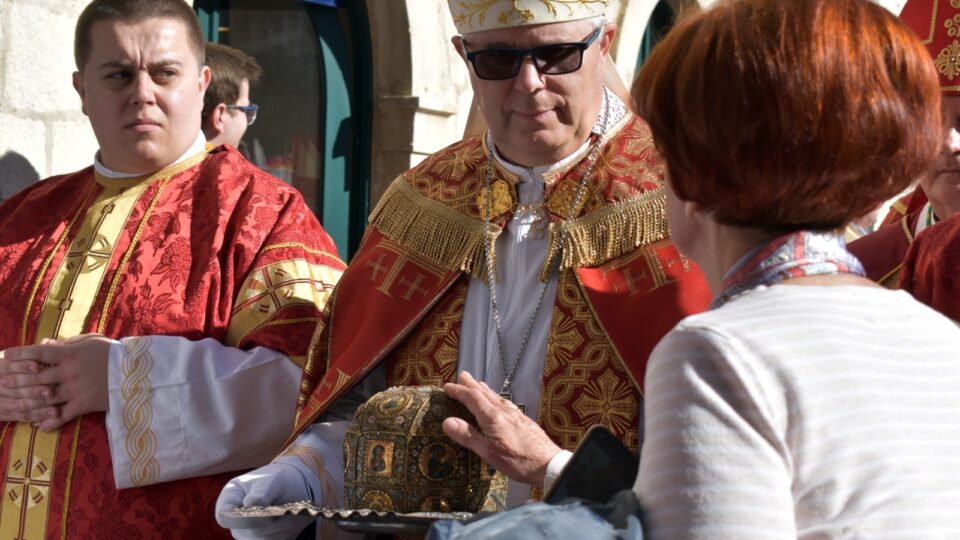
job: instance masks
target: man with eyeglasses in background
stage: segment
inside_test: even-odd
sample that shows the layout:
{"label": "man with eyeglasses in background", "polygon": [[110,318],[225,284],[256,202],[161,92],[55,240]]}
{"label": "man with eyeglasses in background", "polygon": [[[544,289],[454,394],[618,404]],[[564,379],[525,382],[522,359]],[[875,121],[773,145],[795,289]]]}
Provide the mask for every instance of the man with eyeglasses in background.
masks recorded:
{"label": "man with eyeglasses in background", "polygon": [[253,57],[235,48],[223,44],[205,43],[206,63],[211,72],[211,80],[204,96],[204,103],[202,115],[202,129],[209,145],[215,147],[225,144],[238,148],[247,127],[253,124],[257,116],[258,106],[250,102],[250,87],[262,74],[262,69]]}
{"label": "man with eyeglasses in background", "polygon": [[[309,499],[322,506],[343,508],[343,438],[358,405],[380,390],[397,385],[445,384],[447,395],[464,403],[478,419],[478,427],[448,417],[443,431],[509,477],[506,506],[515,507],[549,487],[590,425],[603,424],[636,453],[640,443],[643,379],[647,358],[658,340],[684,316],[705,309],[711,295],[699,269],[679,254],[670,240],[665,218],[664,171],[646,124],[604,85],[604,69],[617,27],[604,19],[607,1],[507,0],[494,1],[448,0],[459,35],[451,41],[464,60],[488,130],[439,151],[396,179],[372,213],[364,242],[343,277],[314,338],[302,386],[295,436],[275,463],[230,481],[218,500],[218,515],[232,507],[276,504]],[[226,518],[235,537],[290,536],[312,519],[286,515],[276,520],[247,519],[245,528]],[[331,521],[319,523],[321,538],[334,537]],[[644,313],[641,324],[631,314]]]}

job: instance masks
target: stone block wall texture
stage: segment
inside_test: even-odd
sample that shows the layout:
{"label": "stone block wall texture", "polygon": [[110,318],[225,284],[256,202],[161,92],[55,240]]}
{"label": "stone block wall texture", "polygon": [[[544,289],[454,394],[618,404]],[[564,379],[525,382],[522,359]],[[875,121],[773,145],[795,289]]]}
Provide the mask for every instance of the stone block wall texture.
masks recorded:
{"label": "stone block wall texture", "polygon": [[[97,149],[97,143],[71,83],[74,68],[72,50],[74,25],[77,17],[89,0],[0,0],[0,199],[4,199],[31,182],[53,175],[66,173],[87,166]],[[395,104],[383,108],[381,120],[408,118],[400,123],[411,123],[412,130],[391,144],[405,156],[390,156],[391,167],[377,163],[376,169],[391,173],[415,164],[426,155],[459,138],[463,131],[472,96],[463,64],[448,41],[454,31],[444,0],[405,0],[409,27],[389,34],[396,44],[374,43],[375,48],[406,47],[405,62],[375,68],[381,87],[376,97],[378,103]],[[657,0],[609,0],[608,17],[622,25],[613,53],[618,69],[629,86],[642,29]],[[906,0],[876,0],[897,14]],[[693,3],[708,5],[714,0],[668,0],[676,7]],[[384,1],[395,2],[400,0],[367,0],[369,6],[381,9]],[[406,71],[402,78],[391,72],[396,70]],[[400,81],[399,86],[389,81],[395,78]]]}
{"label": "stone block wall texture", "polygon": [[80,101],[72,85],[72,74],[75,70],[72,51],[75,20],[89,0],[0,0],[0,199],[4,199],[38,179],[74,171],[90,164],[98,146],[86,117],[81,112]]}

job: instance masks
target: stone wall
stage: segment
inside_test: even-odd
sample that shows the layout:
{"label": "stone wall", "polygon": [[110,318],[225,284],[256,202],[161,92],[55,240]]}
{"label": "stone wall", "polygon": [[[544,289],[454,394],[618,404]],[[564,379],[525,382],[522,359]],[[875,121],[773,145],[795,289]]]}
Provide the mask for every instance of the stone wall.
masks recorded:
{"label": "stone wall", "polygon": [[[0,200],[37,179],[76,170],[89,165],[98,146],[72,86],[72,43],[75,20],[88,0],[0,0]],[[455,31],[444,0],[365,0],[369,9],[374,63],[374,99],[371,204],[376,202],[392,178],[420,161],[427,155],[461,138],[472,99],[466,68],[448,41]],[[612,54],[619,71],[627,86],[632,80],[643,29],[657,0],[610,0],[609,17],[621,26]],[[878,0],[890,10],[898,13],[905,0]],[[678,8],[698,0],[669,0]],[[699,0],[706,5],[714,0]]]}
{"label": "stone wall", "polygon": [[0,0],[0,198],[5,198],[39,178],[70,172],[89,165],[98,146],[89,124],[80,109],[80,100],[72,86],[72,74],[75,70],[72,52],[75,21],[88,0]]}

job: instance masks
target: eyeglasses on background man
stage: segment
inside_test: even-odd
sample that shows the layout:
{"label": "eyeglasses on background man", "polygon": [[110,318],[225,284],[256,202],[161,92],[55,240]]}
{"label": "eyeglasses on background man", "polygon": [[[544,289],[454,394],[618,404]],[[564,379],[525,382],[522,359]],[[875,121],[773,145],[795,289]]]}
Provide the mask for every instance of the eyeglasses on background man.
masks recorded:
{"label": "eyeglasses on background man", "polygon": [[254,104],[248,105],[226,105],[226,108],[229,109],[240,110],[246,115],[247,119],[247,125],[253,125],[257,117],[258,109],[258,105]]}

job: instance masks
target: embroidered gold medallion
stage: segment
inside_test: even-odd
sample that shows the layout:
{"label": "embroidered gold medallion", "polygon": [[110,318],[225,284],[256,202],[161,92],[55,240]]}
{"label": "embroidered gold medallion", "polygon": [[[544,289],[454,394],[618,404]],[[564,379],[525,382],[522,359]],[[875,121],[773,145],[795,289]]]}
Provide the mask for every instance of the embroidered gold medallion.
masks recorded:
{"label": "embroidered gold medallion", "polygon": [[[506,212],[513,207],[514,201],[510,186],[506,181],[498,179],[492,183],[489,188],[485,187],[481,188],[477,196],[477,201],[478,207],[482,216],[487,219],[492,219]],[[490,216],[485,215],[489,208],[492,213]]]}
{"label": "embroidered gold medallion", "polygon": [[952,81],[960,72],[960,42],[955,41],[943,49],[934,61],[938,71]]}
{"label": "embroidered gold medallion", "polygon": [[[556,187],[553,193],[546,201],[546,206],[552,214],[565,219],[572,219],[578,216],[583,206],[588,198],[584,196],[579,203],[577,208],[571,210],[578,191],[578,184],[574,182],[560,182]],[[566,215],[569,211],[570,215]]]}

